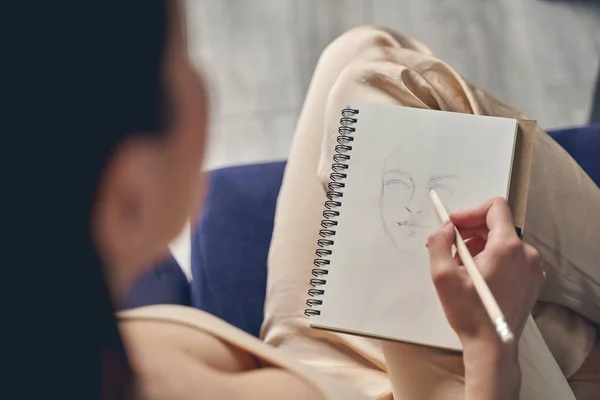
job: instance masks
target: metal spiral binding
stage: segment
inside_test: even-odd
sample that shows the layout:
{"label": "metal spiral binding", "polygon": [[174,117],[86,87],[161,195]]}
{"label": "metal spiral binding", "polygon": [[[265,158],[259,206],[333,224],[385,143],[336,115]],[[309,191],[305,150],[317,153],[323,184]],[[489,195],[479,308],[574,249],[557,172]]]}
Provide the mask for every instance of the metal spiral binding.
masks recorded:
{"label": "metal spiral binding", "polygon": [[352,126],[358,121],[355,117],[360,111],[356,109],[346,108],[342,110],[337,140],[328,189],[323,215],[325,219],[321,221],[322,229],[318,232],[322,238],[317,241],[318,248],[315,253],[317,257],[313,262],[316,268],[312,268],[312,275],[316,278],[310,279],[311,288],[307,291],[310,297],[306,302],[308,308],[303,312],[309,317],[322,314],[317,307],[322,305],[323,301],[317,297],[324,295],[324,286],[327,282],[326,277],[330,263],[329,257],[333,254],[331,247],[335,244],[332,238],[336,233],[335,228],[338,223],[336,219],[341,213],[335,209],[342,206],[343,189],[346,187],[343,181],[347,178],[348,162],[351,158],[348,153],[352,150],[353,134],[356,129]]}

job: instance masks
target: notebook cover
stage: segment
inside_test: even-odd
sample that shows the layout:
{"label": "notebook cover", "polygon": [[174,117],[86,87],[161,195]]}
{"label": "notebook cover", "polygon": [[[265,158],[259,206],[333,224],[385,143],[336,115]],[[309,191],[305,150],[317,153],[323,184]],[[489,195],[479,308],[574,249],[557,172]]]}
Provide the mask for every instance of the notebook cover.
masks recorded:
{"label": "notebook cover", "polygon": [[519,126],[517,134],[511,179],[508,200],[513,216],[515,226],[525,230],[526,210],[529,189],[532,163],[537,125],[536,121],[530,120],[519,120]]}

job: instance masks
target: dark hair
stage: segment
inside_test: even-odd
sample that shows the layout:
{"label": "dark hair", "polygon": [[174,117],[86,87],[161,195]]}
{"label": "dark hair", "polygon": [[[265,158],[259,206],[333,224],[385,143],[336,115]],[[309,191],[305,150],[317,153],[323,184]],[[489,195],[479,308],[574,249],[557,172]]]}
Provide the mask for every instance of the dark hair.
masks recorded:
{"label": "dark hair", "polygon": [[162,58],[166,32],[166,6],[163,0],[78,0],[57,2],[43,1],[14,2],[22,9],[10,14],[16,26],[11,45],[3,51],[15,91],[4,91],[12,106],[4,123],[2,151],[12,167],[3,173],[4,230],[10,235],[8,246],[3,246],[3,285],[10,301],[4,301],[3,329],[4,347],[2,354],[9,386],[1,390],[11,398],[83,399],[123,397],[130,371],[118,331],[99,258],[90,237],[90,216],[102,171],[113,149],[122,138],[131,133],[155,135],[162,133]]}

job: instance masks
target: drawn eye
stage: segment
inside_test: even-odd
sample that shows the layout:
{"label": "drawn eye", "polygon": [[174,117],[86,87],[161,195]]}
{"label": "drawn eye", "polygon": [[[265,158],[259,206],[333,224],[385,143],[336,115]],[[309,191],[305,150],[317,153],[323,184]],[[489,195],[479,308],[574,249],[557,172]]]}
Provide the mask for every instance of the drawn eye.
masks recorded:
{"label": "drawn eye", "polygon": [[433,177],[432,175],[428,184],[429,189],[438,189],[445,190],[452,193],[452,183],[454,180],[458,180],[458,177],[454,175],[440,175],[438,176],[434,175]]}
{"label": "drawn eye", "polygon": [[412,186],[409,184],[401,179],[391,179],[386,181],[385,180],[384,186],[386,186],[398,184],[405,186],[406,188],[410,188]]}
{"label": "drawn eye", "polygon": [[434,183],[429,185],[429,189],[442,189],[446,190],[450,189],[445,185],[440,183]]}

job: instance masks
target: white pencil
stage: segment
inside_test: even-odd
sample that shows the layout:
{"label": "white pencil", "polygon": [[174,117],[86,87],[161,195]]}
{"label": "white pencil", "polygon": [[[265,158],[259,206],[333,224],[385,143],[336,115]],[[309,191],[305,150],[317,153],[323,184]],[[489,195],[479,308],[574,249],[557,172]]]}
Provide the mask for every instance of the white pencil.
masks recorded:
{"label": "white pencil", "polygon": [[[474,260],[467,247],[458,230],[455,227],[457,251],[460,257],[489,316],[502,342],[509,343],[514,340],[514,336],[510,327],[506,321],[506,319],[494,297],[476,265]],[[432,189],[430,192],[430,196],[439,217],[443,222],[449,221],[449,215],[439,195]]]}

